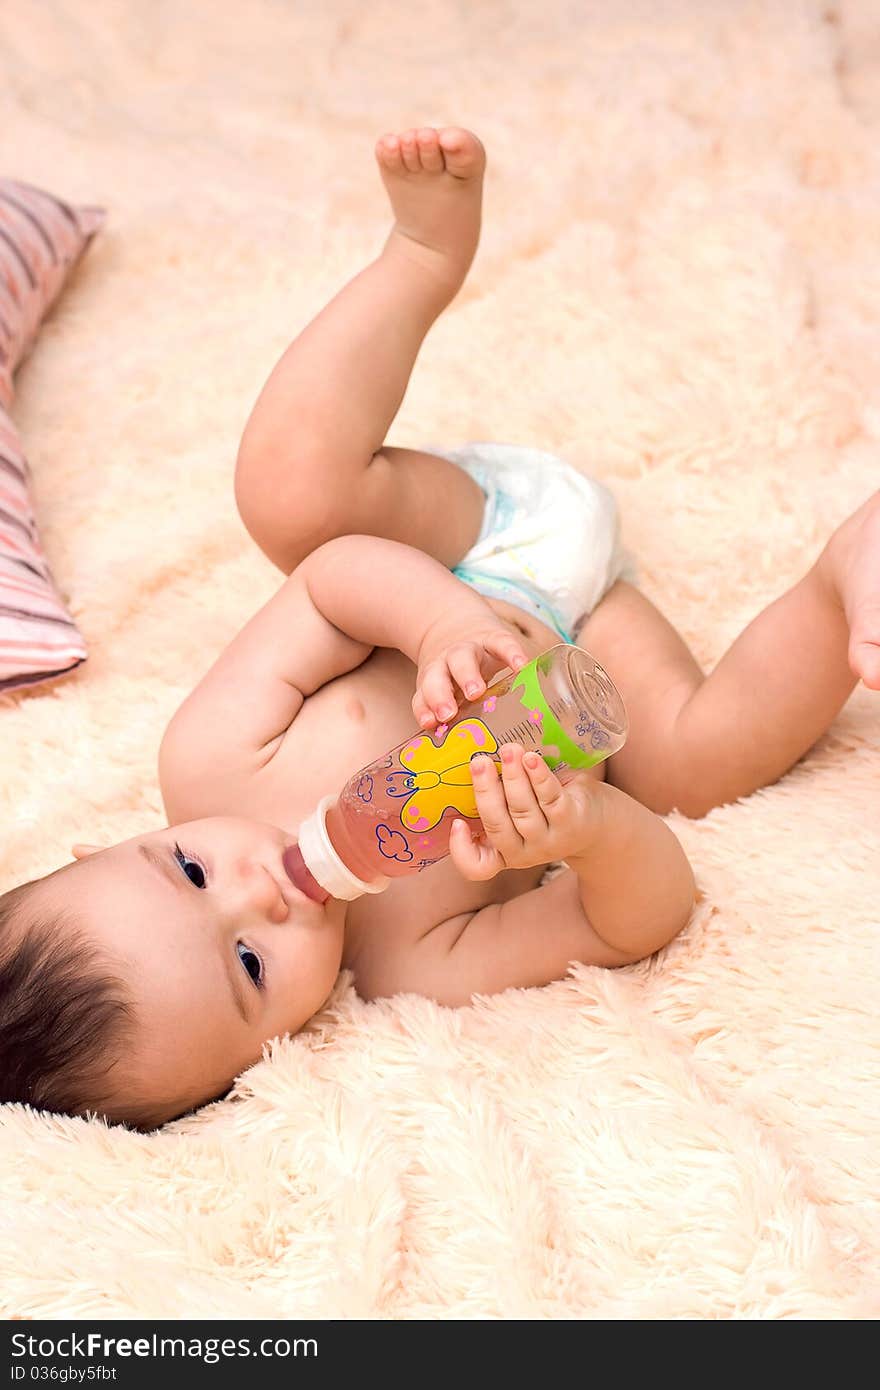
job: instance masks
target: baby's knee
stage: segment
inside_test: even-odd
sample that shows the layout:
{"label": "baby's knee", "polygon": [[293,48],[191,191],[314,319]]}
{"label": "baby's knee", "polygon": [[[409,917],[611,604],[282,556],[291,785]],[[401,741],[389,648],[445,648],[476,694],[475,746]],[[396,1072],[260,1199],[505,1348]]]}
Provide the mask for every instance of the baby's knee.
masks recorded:
{"label": "baby's knee", "polygon": [[285,574],[290,574],[313,550],[346,530],[345,521],[340,504],[328,487],[322,486],[320,476],[313,467],[291,463],[289,474],[279,481],[276,469],[271,486],[267,474],[272,473],[249,455],[237,461],[234,480],[234,496],[239,515],[250,536],[267,557]]}

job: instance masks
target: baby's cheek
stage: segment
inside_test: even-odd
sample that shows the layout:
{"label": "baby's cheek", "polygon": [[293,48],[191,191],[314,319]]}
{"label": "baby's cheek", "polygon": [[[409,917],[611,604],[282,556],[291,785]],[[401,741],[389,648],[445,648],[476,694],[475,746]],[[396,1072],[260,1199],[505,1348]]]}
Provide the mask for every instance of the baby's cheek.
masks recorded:
{"label": "baby's cheek", "polygon": [[296,1015],[295,1022],[288,1024],[292,1031],[301,1028],[323,1006],[333,989],[341,967],[344,941],[344,904],[333,903],[327,915],[330,919],[324,925],[311,929],[308,949],[299,951],[293,963],[290,1000]]}
{"label": "baby's cheek", "polygon": [[340,971],[343,951],[344,931],[341,925],[338,930],[328,930],[324,935],[320,960],[317,964],[318,985],[321,996],[318,1007],[324,1001],[331,990]]}

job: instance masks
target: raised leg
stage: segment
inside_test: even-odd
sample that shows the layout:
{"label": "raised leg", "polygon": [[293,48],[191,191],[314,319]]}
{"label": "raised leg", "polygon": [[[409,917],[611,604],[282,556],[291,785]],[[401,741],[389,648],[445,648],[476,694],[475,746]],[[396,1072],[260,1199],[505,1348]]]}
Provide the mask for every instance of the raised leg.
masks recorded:
{"label": "raised leg", "polygon": [[645,596],[625,581],[617,582],[579,630],[576,641],[602,663],[620,689],[630,716],[630,733],[625,747],[608,761],[607,780],[662,815],[674,808],[693,818],[773,782],[801,758],[832,723],[860,676],[870,688],[880,689],[880,493],[876,493],[835,533],[810,571],[747,626],[709,675],[704,675],[684,641]]}
{"label": "raised leg", "polygon": [[479,140],[468,131],[450,127],[383,137],[375,147],[379,168],[396,218],[381,255],[350,281],[290,345],[267,380],[244,431],[236,467],[235,492],[241,517],[256,542],[281,569],[289,573],[309,551],[337,534],[352,533],[378,534],[421,548],[451,567],[465,554],[479,532],[484,500],[478,485],[464,471],[442,459],[415,450],[381,448],[399,408],[422,341],[432,323],[457,294],[473,258],[479,238],[485,153]]}

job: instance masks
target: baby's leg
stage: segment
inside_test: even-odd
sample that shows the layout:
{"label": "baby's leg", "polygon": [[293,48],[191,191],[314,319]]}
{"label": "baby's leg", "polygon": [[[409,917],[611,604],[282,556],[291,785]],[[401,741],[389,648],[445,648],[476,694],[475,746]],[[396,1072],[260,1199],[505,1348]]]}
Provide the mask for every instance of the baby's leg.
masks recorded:
{"label": "baby's leg", "polygon": [[607,780],[662,815],[674,808],[693,818],[773,782],[802,757],[830,725],[861,676],[867,686],[880,690],[880,491],[837,530],[807,575],[755,618],[706,677],[682,639],[642,593],[619,580],[580,628],[576,640],[605,666],[626,701],[631,730],[624,748],[609,760]]}
{"label": "baby's leg", "polygon": [[338,534],[377,534],[421,548],[452,567],[464,556],[479,534],[485,498],[471,476],[446,460],[414,450],[381,448],[399,408],[420,346],[430,326],[458,292],[476,251],[480,230],[484,151],[474,134],[457,128],[411,131],[379,140],[375,152],[396,220],[381,254],[344,287],[287,349],[266,383],[244,431],[236,468],[235,495],[246,528],[272,561],[288,574],[312,549]]}

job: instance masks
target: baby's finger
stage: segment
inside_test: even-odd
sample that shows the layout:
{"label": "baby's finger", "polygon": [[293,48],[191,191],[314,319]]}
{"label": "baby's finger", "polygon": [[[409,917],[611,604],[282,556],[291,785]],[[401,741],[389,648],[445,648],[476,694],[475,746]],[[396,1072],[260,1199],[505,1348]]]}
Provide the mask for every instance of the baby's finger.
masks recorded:
{"label": "baby's finger", "polygon": [[522,850],[523,841],[512,819],[508,806],[504,787],[492,759],[484,754],[473,756],[470,763],[472,780],[479,817],[489,841],[500,853],[506,861],[511,862]]}
{"label": "baby's finger", "polygon": [[475,699],[485,690],[486,684],[482,675],[480,662],[483,649],[477,643],[469,643],[450,648],[445,656],[452,676],[467,699]]}
{"label": "baby's finger", "polygon": [[530,751],[523,756],[523,765],[539,804],[544,812],[552,812],[564,799],[564,788],[557,777],[538,753]]}
{"label": "baby's finger", "polygon": [[424,699],[419,688],[416,691],[411,703],[414,715],[418,723],[424,727],[430,727],[438,722]]}
{"label": "baby's finger", "polygon": [[450,834],[450,856],[459,872],[467,879],[477,881],[490,879],[506,867],[503,858],[493,846],[474,839],[468,821],[457,820],[453,822]]}
{"label": "baby's finger", "polygon": [[456,714],[457,706],[451,680],[445,661],[438,660],[429,664],[421,675],[419,686],[421,696],[427,706],[438,720],[448,720]]}
{"label": "baby's finger", "polygon": [[546,831],[547,824],[530,777],[523,764],[523,748],[518,743],[502,744],[501,752],[503,788],[511,820],[522,839],[526,840]]}
{"label": "baby's finger", "polygon": [[529,659],[519,638],[512,632],[507,633],[504,629],[500,629],[495,633],[489,634],[484,640],[483,644],[485,651],[489,652],[503,661],[505,665],[516,671],[526,664]]}

